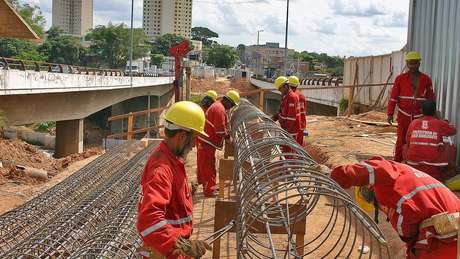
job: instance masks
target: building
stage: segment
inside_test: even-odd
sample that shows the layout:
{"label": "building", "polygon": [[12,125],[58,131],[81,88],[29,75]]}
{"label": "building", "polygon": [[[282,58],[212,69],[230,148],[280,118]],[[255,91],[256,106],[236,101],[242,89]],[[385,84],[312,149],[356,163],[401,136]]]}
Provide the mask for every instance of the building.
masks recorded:
{"label": "building", "polygon": [[[285,48],[280,48],[279,43],[274,43],[268,42],[264,45],[251,45],[245,47],[244,55],[244,59],[248,68],[250,68],[255,74],[260,75],[264,75],[268,77],[272,77],[275,71],[284,69]],[[288,57],[295,55],[295,49],[288,49]],[[288,67],[292,67],[290,63],[295,63],[298,61],[288,61]]]}
{"label": "building", "polygon": [[52,25],[57,26],[63,29],[64,33],[73,35],[78,36],[84,36],[93,26],[93,0],[53,0],[52,5]]}
{"label": "building", "polygon": [[143,5],[143,27],[146,34],[152,40],[158,36],[166,34],[174,34],[183,36],[187,38],[191,38],[192,8],[192,0],[144,0]]}

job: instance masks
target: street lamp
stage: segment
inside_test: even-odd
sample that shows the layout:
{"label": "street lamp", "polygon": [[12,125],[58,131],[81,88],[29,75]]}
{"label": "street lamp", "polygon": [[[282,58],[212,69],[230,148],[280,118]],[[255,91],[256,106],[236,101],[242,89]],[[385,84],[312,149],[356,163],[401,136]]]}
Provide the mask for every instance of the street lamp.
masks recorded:
{"label": "street lamp", "polygon": [[285,45],[284,62],[284,72],[286,76],[287,74],[287,66],[288,50],[287,46],[288,42],[288,33],[289,15],[289,0],[287,0],[286,18],[285,38]]}
{"label": "street lamp", "polygon": [[257,46],[259,46],[259,36],[260,32],[264,32],[264,30],[262,29],[258,30],[257,31]]}
{"label": "street lamp", "polygon": [[133,52],[133,14],[134,4],[134,0],[131,0],[131,11],[130,36],[129,42],[130,46],[129,51],[129,66],[130,80],[131,88],[133,85],[132,66]]}

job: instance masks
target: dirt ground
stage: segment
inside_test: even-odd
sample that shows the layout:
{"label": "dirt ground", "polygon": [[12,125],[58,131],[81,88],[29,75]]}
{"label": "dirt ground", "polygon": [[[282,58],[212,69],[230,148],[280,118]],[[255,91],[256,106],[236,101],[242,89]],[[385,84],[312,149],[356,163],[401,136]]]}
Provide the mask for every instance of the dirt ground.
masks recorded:
{"label": "dirt ground", "polygon": [[244,92],[253,90],[257,89],[251,85],[247,79],[235,80],[230,80],[226,78],[218,78],[214,80],[208,79],[199,79],[193,78],[191,88],[193,93],[203,93],[209,90],[215,90],[219,95],[223,95],[230,89],[234,89],[240,92]]}

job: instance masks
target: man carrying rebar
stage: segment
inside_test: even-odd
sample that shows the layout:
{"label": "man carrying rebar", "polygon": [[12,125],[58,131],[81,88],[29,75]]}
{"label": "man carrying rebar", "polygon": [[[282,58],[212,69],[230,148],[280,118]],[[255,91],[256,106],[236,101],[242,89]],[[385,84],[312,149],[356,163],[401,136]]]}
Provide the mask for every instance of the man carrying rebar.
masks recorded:
{"label": "man carrying rebar", "polygon": [[363,191],[358,194],[366,194],[358,200],[367,200],[369,206],[376,205],[376,210],[380,209],[386,214],[387,219],[398,233],[402,241],[407,244],[406,258],[432,258],[455,259],[457,252],[457,240],[460,200],[444,185],[429,175],[407,165],[392,161],[388,161],[380,157],[375,157],[358,164],[354,164],[339,166],[333,169],[331,173],[331,178],[344,188],[349,188],[353,186],[360,186]]}
{"label": "man carrying rebar", "polygon": [[206,118],[205,131],[210,136],[199,136],[197,139],[197,172],[198,184],[204,185],[203,186],[204,197],[214,197],[217,195],[216,184],[216,159],[215,155],[216,149],[222,149],[224,140],[225,139],[230,137],[227,130],[228,120],[226,112],[235,106],[239,104],[240,99],[238,91],[233,90],[229,90],[222,99],[215,102],[210,106],[206,113]]}
{"label": "man carrying rebar", "polygon": [[299,102],[300,120],[300,128],[296,139],[298,143],[302,146],[304,145],[304,132],[306,129],[306,115],[307,103],[306,98],[298,88],[300,84],[300,79],[296,76],[290,76],[288,79],[292,91],[298,95]]}
{"label": "man carrying rebar", "polygon": [[387,120],[389,124],[392,124],[395,107],[398,106],[398,111],[397,120],[398,124],[397,133],[397,140],[394,153],[394,160],[400,163],[403,159],[403,145],[405,144],[407,131],[409,125],[414,119],[422,117],[421,107],[421,103],[426,100],[435,100],[435,95],[430,77],[419,70],[421,58],[420,53],[411,51],[413,52],[408,52],[405,58],[407,66],[409,70],[408,72],[398,75],[395,80],[388,103],[387,112],[388,117]]}
{"label": "man carrying rebar", "polygon": [[206,242],[199,240],[189,240],[192,230],[192,197],[185,169],[184,162],[188,153],[192,149],[196,134],[207,135],[204,131],[205,117],[202,107],[192,102],[184,101],[173,104],[168,110],[165,116],[165,138],[151,155],[145,167],[141,181],[141,197],[138,207],[137,229],[143,241],[144,245],[138,252],[146,258],[179,258],[202,257],[210,247]]}
{"label": "man carrying rebar", "polygon": [[406,144],[403,150],[403,154],[405,162],[415,168],[424,172],[441,181],[446,179],[447,175],[448,164],[455,165],[456,147],[448,141],[444,141],[444,138],[455,135],[457,131],[456,127],[452,125],[446,120],[436,118],[436,102],[428,100],[422,104],[422,111],[424,116],[413,121],[409,126],[406,139]]}
{"label": "man carrying rebar", "polygon": [[[275,121],[279,120],[280,126],[285,130],[298,142],[298,134],[301,130],[299,99],[298,95],[293,91],[292,91],[290,87],[288,78],[281,76],[275,80],[274,84],[275,88],[281,92],[282,98],[279,110],[280,111],[273,116],[273,120]],[[301,143],[297,142],[302,145],[303,141]]]}

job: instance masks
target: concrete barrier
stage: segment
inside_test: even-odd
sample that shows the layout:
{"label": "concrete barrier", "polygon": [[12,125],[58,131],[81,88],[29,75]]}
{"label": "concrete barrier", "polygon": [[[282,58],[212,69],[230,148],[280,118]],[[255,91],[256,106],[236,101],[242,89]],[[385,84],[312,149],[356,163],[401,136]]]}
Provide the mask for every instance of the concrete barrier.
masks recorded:
{"label": "concrete barrier", "polygon": [[48,149],[54,149],[55,147],[55,138],[57,137],[47,134],[49,133],[44,133],[28,131],[24,130],[16,130],[6,129],[3,134],[5,138],[10,139],[20,139],[26,141],[26,142],[35,144],[40,145]]}

